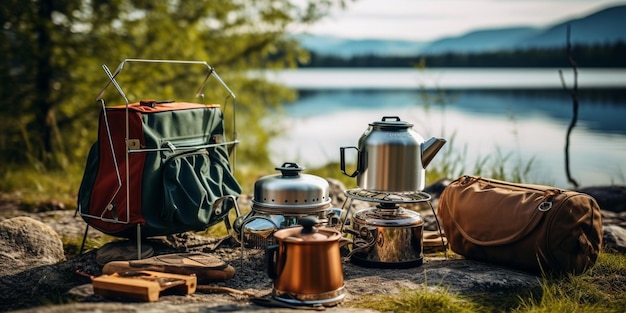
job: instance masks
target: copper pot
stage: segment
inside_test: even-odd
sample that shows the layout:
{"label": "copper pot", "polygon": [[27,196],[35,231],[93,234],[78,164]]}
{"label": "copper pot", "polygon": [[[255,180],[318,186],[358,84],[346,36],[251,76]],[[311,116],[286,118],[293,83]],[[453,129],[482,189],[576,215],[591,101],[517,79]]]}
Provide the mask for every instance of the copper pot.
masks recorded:
{"label": "copper pot", "polygon": [[327,306],[334,305],[342,301],[345,296],[342,264],[340,250],[341,233],[334,229],[326,227],[314,227],[319,222],[316,217],[307,216],[299,219],[300,226],[278,230],[273,234],[277,244],[267,247],[266,251],[267,263],[267,274],[273,281],[272,295],[275,299],[298,305],[322,305]]}

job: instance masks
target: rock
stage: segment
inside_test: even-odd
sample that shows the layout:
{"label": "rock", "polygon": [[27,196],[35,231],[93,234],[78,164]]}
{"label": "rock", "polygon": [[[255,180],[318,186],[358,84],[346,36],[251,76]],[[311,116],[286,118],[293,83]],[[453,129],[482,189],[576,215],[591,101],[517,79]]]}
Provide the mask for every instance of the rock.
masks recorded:
{"label": "rock", "polygon": [[[343,208],[348,198],[344,193],[347,188],[342,182],[336,179],[327,178],[329,185],[329,195],[331,199],[331,203],[333,207],[338,208]],[[372,203],[356,200],[351,201],[350,214],[352,214],[357,211],[371,207]]]}
{"label": "rock", "polygon": [[[235,312],[244,313],[248,312],[261,313],[292,313],[297,310],[282,308],[265,308],[258,306],[235,304],[210,305],[206,303],[178,303],[168,299],[157,303],[136,304],[120,303],[75,303],[67,305],[38,308],[35,310],[24,310],[19,312],[48,313],[85,312],[103,312],[136,313],[152,313],[189,312],[200,313],[223,312]],[[325,311],[333,312],[352,313],[371,313],[378,312],[369,309],[353,308],[331,308]]]}
{"label": "rock", "polygon": [[[397,294],[404,290],[413,290],[441,288],[455,294],[470,295],[478,293],[487,293],[494,296],[505,295],[531,289],[540,288],[540,278],[527,273],[485,263],[461,259],[427,256],[423,265],[406,269],[382,269],[361,267],[348,262],[343,263],[346,294],[344,302],[334,307],[327,308],[327,312],[374,312],[370,310],[349,308],[346,304],[363,296],[387,294]],[[27,296],[21,296],[11,293],[21,306],[12,306],[11,309],[22,308],[22,312],[130,312],[247,312],[270,313],[289,312],[293,310],[277,308],[266,308],[253,304],[248,297],[234,294],[197,292],[191,295],[161,295],[157,303],[128,302],[94,295],[91,285],[79,276],[69,274],[68,270],[77,265],[77,261],[68,260],[56,268],[47,268],[46,272],[57,271],[59,280],[57,284],[48,283],[45,288],[49,290],[66,290],[64,298],[71,296],[71,304],[47,305],[34,305],[25,301],[33,301],[33,295],[27,292]],[[218,285],[253,292],[265,298],[271,293],[272,283],[265,273],[263,265],[264,254],[260,251],[247,251],[244,262],[240,262],[237,249],[233,249],[229,256],[223,255],[237,270],[235,277]],[[83,265],[95,262],[93,254],[81,257],[80,261]],[[39,297],[50,297],[50,292],[39,289]],[[32,271],[27,275],[19,275],[25,277],[37,276]],[[60,289],[60,283],[65,285],[65,289]],[[7,292],[1,286],[0,292]]]}
{"label": "rock", "polygon": [[43,265],[48,265],[57,263],[65,259],[63,247],[60,237],[52,228],[45,224],[29,217],[15,217],[0,222],[0,274],[4,275],[8,275],[19,272],[25,269]]}
{"label": "rock", "polygon": [[617,225],[622,227],[626,227],[626,211],[624,212],[617,213],[609,211],[603,210],[601,210],[602,220],[603,225]]}
{"label": "rock", "polygon": [[[287,312],[287,309],[268,309],[255,305],[245,296],[229,294],[203,293],[197,292],[192,295],[162,295],[157,303],[147,303],[127,302],[106,298],[93,294],[89,278],[76,274],[80,272],[95,276],[101,275],[101,268],[96,261],[97,250],[91,250],[81,255],[55,264],[31,267],[9,275],[3,274],[0,278],[0,311],[21,310],[25,312],[65,312],[69,311],[132,312],[224,312],[232,311]],[[369,295],[398,293],[402,290],[429,287],[445,288],[455,293],[468,294],[483,292],[502,294],[528,288],[539,288],[538,278],[530,274],[502,267],[474,261],[426,255],[423,265],[407,269],[382,269],[361,267],[344,261],[344,279],[346,286],[346,302],[357,300],[362,296]],[[218,285],[253,292],[260,296],[266,296],[271,292],[272,282],[265,273],[264,254],[262,250],[242,249],[234,243],[216,249],[212,252],[236,268],[235,277]],[[181,237],[191,242],[201,243],[203,237],[208,246],[198,244],[187,246],[186,250],[208,252],[207,247],[215,248],[212,240],[194,233],[186,233]],[[169,253],[181,248],[172,246],[163,238],[146,240],[154,247],[155,254]],[[328,312],[345,312],[351,309],[341,303],[338,307],[328,308]],[[75,302],[70,304],[48,305],[55,302]]]}
{"label": "rock", "polygon": [[576,190],[579,192],[585,193],[595,198],[599,206],[603,210],[614,212],[626,212],[626,186],[599,186],[595,187],[589,187],[583,188]]}
{"label": "rock", "polygon": [[[222,293],[207,293],[197,292],[191,295],[162,295],[157,303],[126,302],[94,295],[89,278],[77,274],[77,271],[94,276],[101,275],[101,268],[96,261],[97,250],[88,251],[81,255],[64,260],[58,234],[74,237],[83,235],[85,224],[81,217],[73,217],[73,212],[59,211],[34,213],[31,218],[24,217],[7,219],[0,223],[0,311],[21,310],[25,312],[63,312],[74,311],[125,312],[289,312],[289,309],[269,309],[252,304],[247,296]],[[423,265],[406,269],[381,269],[361,267],[348,262],[343,263],[346,298],[341,305],[326,310],[330,312],[372,312],[367,310],[347,308],[349,303],[368,295],[397,294],[404,290],[441,288],[457,294],[466,295],[484,294],[497,297],[515,295],[522,291],[541,290],[540,278],[532,274],[506,267],[465,259],[451,253],[447,259],[438,254],[425,254]],[[235,278],[215,285],[253,292],[259,296],[267,296],[272,291],[272,282],[265,272],[265,256],[263,250],[243,249],[234,241],[226,241],[222,246],[216,247],[217,238],[208,238],[192,232],[160,238],[146,239],[154,249],[154,254],[188,251],[211,252],[236,268]],[[626,253],[626,212],[602,210],[605,248]],[[333,206],[341,208],[346,199],[343,193],[345,187],[339,181],[329,180]],[[425,221],[424,229],[437,230],[435,217],[429,208],[420,211]],[[433,197],[433,206],[448,181],[443,180],[426,189]],[[353,212],[373,206],[371,202],[353,201]],[[92,230],[89,234],[90,238],[101,238],[101,234]],[[245,196],[241,201],[250,201]],[[15,238],[21,238],[17,244]]]}
{"label": "rock", "polygon": [[66,301],[74,298],[68,296],[67,291],[74,287],[91,281],[87,278],[77,274],[77,271],[88,273],[96,276],[101,274],[101,269],[95,261],[95,250],[84,254],[55,264],[34,266],[8,275],[2,274],[0,277],[0,312],[40,306],[51,303],[57,303],[62,300]]}
{"label": "rock", "polygon": [[615,225],[607,225],[603,227],[603,248],[606,250],[613,250],[622,253],[626,253],[626,229],[622,227]]}
{"label": "rock", "polygon": [[452,180],[450,179],[445,178],[437,181],[429,185],[424,188],[424,192],[429,193],[433,198],[434,199],[438,199],[441,194],[446,187],[450,184]]}

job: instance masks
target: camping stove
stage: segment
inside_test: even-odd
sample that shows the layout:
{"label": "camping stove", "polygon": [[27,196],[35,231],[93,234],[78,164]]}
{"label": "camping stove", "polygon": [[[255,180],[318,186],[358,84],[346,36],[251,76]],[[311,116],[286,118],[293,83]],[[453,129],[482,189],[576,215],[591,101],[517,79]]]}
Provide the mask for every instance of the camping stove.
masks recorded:
{"label": "camping stove", "polygon": [[[423,227],[424,221],[419,213],[402,207],[398,204],[422,203],[427,201],[430,206],[431,196],[424,192],[383,192],[360,189],[351,189],[343,192],[348,197],[344,203],[345,219],[342,229],[344,233],[352,236],[352,248],[349,254],[350,261],[355,264],[367,267],[390,268],[406,268],[420,266],[423,261]],[[375,206],[357,211],[351,217],[349,213],[353,200],[358,200],[376,203]]]}
{"label": "camping stove", "polygon": [[255,249],[264,249],[276,243],[273,236],[274,232],[280,229],[298,226],[298,219],[307,216],[316,217],[322,225],[329,226],[339,225],[341,212],[337,209],[332,207],[329,192],[329,184],[327,180],[314,175],[300,173],[305,169],[294,162],[285,162],[282,166],[274,168],[282,173],[264,176],[255,182],[251,210],[247,215],[239,217],[235,222],[233,227],[236,232],[237,237],[244,247]]}

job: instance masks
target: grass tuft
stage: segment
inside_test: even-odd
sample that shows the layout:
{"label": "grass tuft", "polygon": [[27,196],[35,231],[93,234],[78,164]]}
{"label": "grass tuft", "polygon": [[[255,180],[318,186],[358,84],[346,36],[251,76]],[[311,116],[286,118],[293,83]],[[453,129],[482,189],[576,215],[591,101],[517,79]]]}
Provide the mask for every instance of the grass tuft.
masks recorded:
{"label": "grass tuft", "polygon": [[376,310],[382,312],[454,312],[461,313],[478,312],[481,308],[481,306],[461,296],[452,294],[445,290],[437,288],[423,288],[419,290],[402,290],[399,295],[371,296],[365,296],[350,305],[357,307]]}
{"label": "grass tuft", "polygon": [[83,169],[78,166],[61,171],[53,171],[45,170],[33,167],[6,167],[0,170],[0,191],[6,194],[9,194],[19,200],[19,209],[29,212],[37,212],[58,209],[76,209],[76,198],[82,177]]}
{"label": "grass tuft", "polygon": [[[69,237],[63,236],[61,239],[63,246],[64,252],[66,257],[78,256],[81,248],[83,237]],[[116,240],[116,238],[108,235],[104,235],[96,239],[87,237],[84,244],[84,252],[100,248],[105,244]]]}
{"label": "grass tuft", "polygon": [[615,253],[604,253],[600,254],[596,265],[587,272],[577,276],[571,275],[558,278],[543,278],[539,290],[523,290],[510,294],[494,296],[489,294],[457,295],[440,288],[424,288],[417,290],[403,290],[399,295],[388,295],[366,296],[350,304],[351,306],[376,310],[383,312],[505,312],[526,313],[571,312],[597,313],[604,312],[623,312],[626,307],[626,255]]}

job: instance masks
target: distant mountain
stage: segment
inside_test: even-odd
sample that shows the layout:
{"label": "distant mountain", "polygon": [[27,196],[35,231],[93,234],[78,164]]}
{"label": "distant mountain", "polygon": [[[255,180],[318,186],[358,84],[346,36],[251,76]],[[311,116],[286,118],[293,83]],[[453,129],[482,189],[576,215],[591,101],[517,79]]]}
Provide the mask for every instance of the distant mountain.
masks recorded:
{"label": "distant mountain", "polygon": [[513,28],[491,29],[474,31],[457,37],[448,37],[434,41],[424,47],[420,53],[433,54],[448,52],[452,51],[465,53],[470,52],[483,52],[507,49],[516,45],[521,41],[533,36],[541,31],[539,29],[530,27],[517,27]]}
{"label": "distant mountain", "polygon": [[328,36],[299,35],[297,37],[303,47],[322,55],[332,55],[346,57],[365,55],[377,55],[410,56],[419,53],[427,43],[414,41],[402,40],[366,39],[360,40],[348,39],[344,39]]}
{"label": "distant mountain", "polygon": [[443,38],[429,42],[375,39],[357,40],[325,36],[298,35],[301,44],[309,50],[322,55],[329,55],[346,57],[364,55],[395,56],[410,56],[418,54],[437,54],[445,52],[484,52],[500,50],[510,50],[522,48],[564,46],[566,42],[566,30],[568,23],[571,27],[571,41],[575,44],[585,44],[612,43],[620,40],[626,42],[626,5],[604,9],[585,17],[571,20],[543,28],[528,27],[524,26],[504,28],[475,30],[460,36]]}
{"label": "distant mountain", "polygon": [[570,38],[572,44],[590,44],[611,43],[619,40],[626,41],[626,5],[608,8],[582,18],[568,21],[552,26],[533,36],[519,41],[516,47],[548,47],[565,46],[567,38],[567,26],[569,23],[571,31]]}

